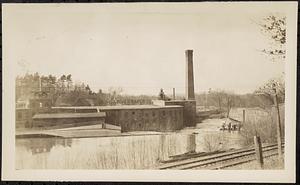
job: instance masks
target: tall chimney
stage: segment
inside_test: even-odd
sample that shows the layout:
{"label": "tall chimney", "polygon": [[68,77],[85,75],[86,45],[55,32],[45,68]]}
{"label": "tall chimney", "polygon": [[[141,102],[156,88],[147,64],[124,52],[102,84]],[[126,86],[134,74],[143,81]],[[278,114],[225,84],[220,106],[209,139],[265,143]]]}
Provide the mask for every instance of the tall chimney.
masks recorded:
{"label": "tall chimney", "polygon": [[39,77],[39,89],[40,93],[42,90],[42,86],[41,77]]}
{"label": "tall chimney", "polygon": [[193,50],[187,50],[185,51],[186,59],[186,99],[189,100],[195,100],[194,89],[194,84],[193,67]]}
{"label": "tall chimney", "polygon": [[173,100],[175,100],[175,88],[173,88]]}

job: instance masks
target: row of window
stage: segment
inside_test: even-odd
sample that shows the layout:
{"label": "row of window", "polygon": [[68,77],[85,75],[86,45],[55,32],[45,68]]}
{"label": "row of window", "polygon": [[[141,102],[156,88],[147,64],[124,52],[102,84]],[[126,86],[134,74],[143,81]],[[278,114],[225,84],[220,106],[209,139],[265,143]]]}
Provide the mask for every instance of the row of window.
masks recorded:
{"label": "row of window", "polygon": [[[146,117],[150,116],[151,114],[154,118],[157,114],[158,116],[160,112],[161,112],[161,115],[166,116],[168,115],[173,116],[177,116],[175,115],[179,116],[180,112],[181,111],[175,110],[167,110],[169,111],[162,110],[164,111],[152,111],[151,113],[149,112],[145,112],[144,115]],[[143,116],[143,112],[139,111],[125,111],[127,112],[123,112],[125,113],[123,114],[126,119],[129,115],[129,114],[133,115],[137,115],[136,114],[140,113],[140,116]],[[122,113],[120,116],[122,117]]]}
{"label": "row of window", "polygon": [[140,129],[144,128],[146,130],[152,129],[155,130],[161,128],[167,128],[178,127],[179,124],[177,118],[171,124],[167,124],[167,122],[161,121],[163,122],[159,122],[156,117],[152,120],[148,119],[144,119],[144,122],[133,122],[129,120],[124,120],[122,124],[122,127],[126,129],[130,128],[131,129]]}

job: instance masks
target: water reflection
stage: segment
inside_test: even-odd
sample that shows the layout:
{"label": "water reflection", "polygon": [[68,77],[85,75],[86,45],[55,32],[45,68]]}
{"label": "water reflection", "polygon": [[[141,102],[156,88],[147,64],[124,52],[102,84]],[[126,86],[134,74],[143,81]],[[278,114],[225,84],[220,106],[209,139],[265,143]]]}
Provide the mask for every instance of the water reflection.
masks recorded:
{"label": "water reflection", "polygon": [[72,140],[70,139],[44,139],[34,138],[32,139],[23,139],[17,140],[17,146],[20,145],[21,145],[24,147],[33,154],[44,153],[49,153],[54,146],[58,146],[59,145],[65,147],[71,147],[72,143]]}
{"label": "water reflection", "polygon": [[[119,137],[86,138],[74,139],[49,138],[31,139],[16,139],[16,168],[19,169],[151,169],[158,165],[160,161],[170,159],[170,156],[186,153],[191,151],[200,152],[207,151],[213,148],[208,148],[207,145],[212,145],[216,143],[215,147],[224,149],[235,148],[239,148],[238,135],[233,133],[220,133],[217,137],[209,138],[213,141],[207,140],[206,136],[212,133],[201,133],[197,134],[192,137],[187,134],[174,133],[166,135],[133,136]],[[192,142],[196,146],[190,146]],[[220,143],[223,143],[222,147]]]}

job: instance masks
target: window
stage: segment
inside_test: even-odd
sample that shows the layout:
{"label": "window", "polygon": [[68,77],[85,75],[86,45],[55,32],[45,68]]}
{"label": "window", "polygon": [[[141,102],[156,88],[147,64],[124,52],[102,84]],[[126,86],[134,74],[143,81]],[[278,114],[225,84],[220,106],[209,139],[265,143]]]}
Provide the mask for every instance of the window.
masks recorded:
{"label": "window", "polygon": [[133,111],[132,114],[133,115],[136,113]]}
{"label": "window", "polygon": [[155,112],[153,110],[152,114],[153,118],[155,116]]}
{"label": "window", "polygon": [[163,116],[167,115],[166,114],[165,111],[162,111]]}

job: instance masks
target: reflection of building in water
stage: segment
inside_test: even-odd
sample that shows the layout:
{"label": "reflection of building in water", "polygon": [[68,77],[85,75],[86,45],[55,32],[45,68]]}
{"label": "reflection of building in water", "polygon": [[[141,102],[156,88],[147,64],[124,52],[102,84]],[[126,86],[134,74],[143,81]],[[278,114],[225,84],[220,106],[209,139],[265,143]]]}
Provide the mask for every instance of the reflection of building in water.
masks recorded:
{"label": "reflection of building in water", "polygon": [[43,153],[49,153],[54,146],[60,146],[67,147],[71,147],[72,143],[72,140],[70,139],[63,139],[52,138],[48,139],[27,139],[25,140],[30,142],[24,142],[23,145],[24,146],[34,154]]}

